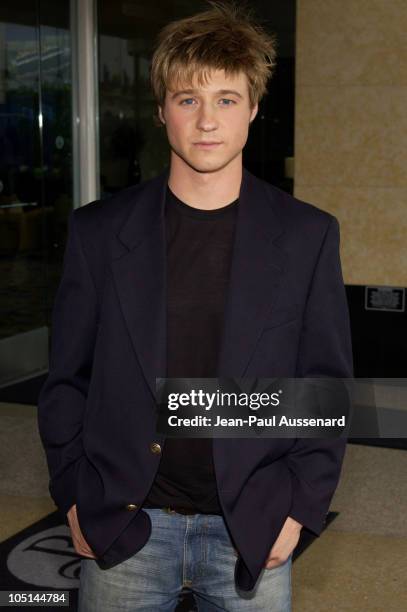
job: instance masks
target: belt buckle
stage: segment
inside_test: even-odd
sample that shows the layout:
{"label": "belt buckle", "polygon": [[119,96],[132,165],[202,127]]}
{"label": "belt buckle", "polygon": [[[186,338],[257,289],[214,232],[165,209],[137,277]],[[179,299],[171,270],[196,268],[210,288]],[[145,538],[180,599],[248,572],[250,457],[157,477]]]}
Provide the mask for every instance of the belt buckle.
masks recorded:
{"label": "belt buckle", "polygon": [[166,513],[171,514],[173,514],[177,512],[169,506],[168,507],[164,507],[163,509]]}

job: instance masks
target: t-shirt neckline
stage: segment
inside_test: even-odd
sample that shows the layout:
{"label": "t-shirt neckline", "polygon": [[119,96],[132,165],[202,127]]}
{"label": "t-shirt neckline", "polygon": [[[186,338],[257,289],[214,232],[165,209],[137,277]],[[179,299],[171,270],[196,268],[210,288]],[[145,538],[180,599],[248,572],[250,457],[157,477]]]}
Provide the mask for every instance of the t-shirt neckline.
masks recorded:
{"label": "t-shirt neckline", "polygon": [[206,218],[211,218],[228,213],[228,212],[237,207],[239,199],[237,198],[232,202],[222,207],[210,210],[197,208],[191,206],[187,204],[178,198],[171,190],[167,184],[167,201],[178,210],[181,214],[185,214],[193,217]]}

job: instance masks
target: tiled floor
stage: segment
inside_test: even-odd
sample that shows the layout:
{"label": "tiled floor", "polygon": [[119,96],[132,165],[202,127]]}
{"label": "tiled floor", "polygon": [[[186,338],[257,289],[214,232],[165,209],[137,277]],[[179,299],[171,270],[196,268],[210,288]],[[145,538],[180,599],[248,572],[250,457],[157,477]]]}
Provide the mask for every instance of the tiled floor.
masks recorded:
{"label": "tiled floor", "polygon": [[36,407],[25,405],[0,403],[0,513],[0,542],[55,510],[55,506],[48,494],[48,478],[45,458],[39,438],[36,417]]}
{"label": "tiled floor", "polygon": [[319,539],[300,556],[293,566],[293,612],[401,612],[406,610],[407,594],[407,538],[378,535],[366,533],[352,533],[335,531],[333,524]]}
{"label": "tiled floor", "polygon": [[[407,599],[407,471],[407,453],[402,450],[363,446],[348,445],[340,482],[331,505],[331,510],[340,511],[339,516],[315,542],[293,564],[293,612],[401,612]],[[0,407],[0,540],[3,540],[56,509],[48,496],[48,478],[45,459],[38,436],[35,406],[2,403]]]}

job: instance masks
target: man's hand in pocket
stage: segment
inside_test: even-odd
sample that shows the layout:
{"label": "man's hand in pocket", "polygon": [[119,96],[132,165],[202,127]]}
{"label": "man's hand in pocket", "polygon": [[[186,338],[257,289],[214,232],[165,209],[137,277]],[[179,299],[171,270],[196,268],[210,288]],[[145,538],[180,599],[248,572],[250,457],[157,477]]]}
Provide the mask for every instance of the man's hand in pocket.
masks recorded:
{"label": "man's hand in pocket", "polygon": [[298,543],[300,537],[300,533],[303,525],[291,517],[288,516],[279,535],[267,557],[265,567],[268,569],[273,569],[286,562]]}
{"label": "man's hand in pocket", "polygon": [[72,538],[75,550],[79,555],[84,556],[90,558],[96,559],[96,557],[91,549],[87,543],[81,531],[78,520],[76,508],[76,504],[70,508],[67,514],[69,524]]}

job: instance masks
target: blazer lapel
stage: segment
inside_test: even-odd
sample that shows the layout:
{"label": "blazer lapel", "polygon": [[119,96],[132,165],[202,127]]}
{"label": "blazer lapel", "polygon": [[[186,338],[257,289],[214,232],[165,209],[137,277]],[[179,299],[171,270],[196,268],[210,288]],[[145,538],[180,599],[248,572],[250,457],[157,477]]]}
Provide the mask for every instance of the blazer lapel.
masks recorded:
{"label": "blazer lapel", "polygon": [[[243,377],[259,337],[268,318],[276,297],[284,268],[284,254],[272,241],[284,231],[273,209],[271,195],[267,193],[264,184],[247,171],[243,170],[229,282],[224,317],[224,326],[218,362],[218,376]],[[111,264],[120,303],[133,346],[154,398],[156,397],[156,378],[166,378],[166,282],[165,196],[169,174],[168,170],[145,185],[125,223],[117,234],[121,249],[119,257]],[[127,249],[123,255],[123,245]]]}
{"label": "blazer lapel", "polygon": [[224,319],[224,326],[218,366],[218,377],[244,377],[248,365],[258,339],[268,318],[276,297],[284,268],[285,258],[283,251],[273,244],[273,240],[282,233],[283,229],[273,210],[272,203],[263,183],[250,173],[244,169],[240,194],[235,237]]}
{"label": "blazer lapel", "polygon": [[147,183],[135,202],[131,213],[117,235],[121,248],[126,247],[126,253],[112,262],[112,270],[123,314],[134,349],[154,399],[156,399],[156,378],[166,378],[166,244],[164,219],[166,190],[169,172],[167,171]]}
{"label": "blazer lapel", "polygon": [[[283,277],[285,258],[284,252],[274,244],[274,240],[282,233],[283,229],[274,211],[270,193],[264,184],[248,172],[244,171],[240,194],[235,237],[224,318],[223,334],[218,363],[218,377],[244,378],[260,335],[266,323],[270,321],[271,312]],[[221,499],[231,494],[233,498],[236,493],[236,467],[239,456],[256,457],[264,442],[269,445],[271,440],[247,439],[229,437],[221,438],[215,436],[212,441],[213,455],[217,485]]]}

